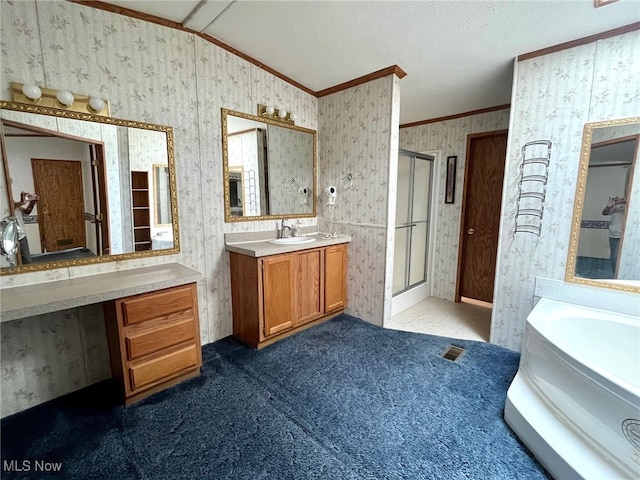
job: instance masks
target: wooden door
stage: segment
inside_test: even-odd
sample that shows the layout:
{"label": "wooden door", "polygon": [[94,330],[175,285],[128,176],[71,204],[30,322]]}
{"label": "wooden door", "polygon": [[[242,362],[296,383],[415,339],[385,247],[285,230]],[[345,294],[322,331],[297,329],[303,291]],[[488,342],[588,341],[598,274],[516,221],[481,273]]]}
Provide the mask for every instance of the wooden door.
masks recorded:
{"label": "wooden door", "polygon": [[73,248],[86,246],[83,185],[81,165],[80,161],[37,159],[32,159],[32,168],[35,191],[39,195],[38,210],[38,217],[42,249],[51,252]]}
{"label": "wooden door", "polygon": [[460,239],[456,301],[460,301],[461,296],[492,303],[501,208],[502,190],[506,154],[507,130],[474,135],[468,137]]}
{"label": "wooden door", "polygon": [[345,245],[340,245],[326,248],[325,252],[324,285],[325,289],[324,298],[324,308],[326,314],[337,310],[343,309],[346,305],[347,293],[347,283],[346,279],[347,263],[347,249]]}
{"label": "wooden door", "polygon": [[322,250],[314,250],[309,252],[304,252],[297,255],[297,281],[295,286],[296,292],[295,299],[296,309],[295,324],[301,324],[306,323],[322,316],[323,312],[322,293],[321,285],[322,275],[321,266],[322,254]]}
{"label": "wooden door", "polygon": [[269,336],[283,331],[292,327],[295,316],[294,294],[296,267],[296,255],[281,255],[266,258],[262,261],[263,279],[264,317],[264,337]]}

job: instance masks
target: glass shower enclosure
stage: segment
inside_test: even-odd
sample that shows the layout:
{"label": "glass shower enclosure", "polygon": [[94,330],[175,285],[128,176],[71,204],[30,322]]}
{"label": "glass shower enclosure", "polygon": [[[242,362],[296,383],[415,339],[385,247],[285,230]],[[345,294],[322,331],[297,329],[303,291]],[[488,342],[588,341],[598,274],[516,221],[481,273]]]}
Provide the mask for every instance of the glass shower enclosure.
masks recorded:
{"label": "glass shower enclosure", "polygon": [[394,253],[393,296],[409,290],[427,281],[428,244],[430,227],[431,198],[434,157],[429,155],[404,150],[400,150],[398,160],[398,179],[396,205],[395,244]]}

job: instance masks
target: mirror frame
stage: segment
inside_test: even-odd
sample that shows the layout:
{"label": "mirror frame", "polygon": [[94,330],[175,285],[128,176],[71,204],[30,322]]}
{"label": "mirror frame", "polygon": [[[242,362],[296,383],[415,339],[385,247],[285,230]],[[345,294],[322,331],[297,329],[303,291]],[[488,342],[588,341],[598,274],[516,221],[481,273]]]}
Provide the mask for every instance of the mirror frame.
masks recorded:
{"label": "mirror frame", "polygon": [[[173,225],[173,248],[107,255],[86,258],[16,266],[13,270],[5,269],[0,271],[0,275],[5,275],[95,264],[164,255],[176,254],[180,252],[177,194],[173,127],[142,122],[71,111],[29,104],[0,100],[0,110],[9,110],[93,122],[110,125],[151,130],[165,133],[167,137],[167,155],[170,177],[169,181],[170,187],[170,196]],[[8,160],[3,152],[3,167],[8,173]],[[13,200],[8,198],[10,214],[14,214]],[[7,196],[11,195],[10,185],[7,185]],[[5,181],[9,182],[8,174]]]}
{"label": "mirror frame", "polygon": [[[296,218],[311,218],[317,216],[317,132],[314,130],[267,118],[221,108],[222,141],[223,165],[224,199],[225,222],[241,222]],[[313,135],[313,209],[311,213],[295,214],[243,216],[239,217],[231,215],[230,204],[228,151],[227,132],[228,125],[227,118],[229,115],[242,118],[249,120],[299,131],[309,133]]]}
{"label": "mirror frame", "polygon": [[[631,292],[640,293],[640,286],[631,285],[622,280],[601,280],[576,277],[575,272],[582,217],[591,150],[593,133],[594,129],[640,123],[640,117],[631,117],[620,119],[586,123],[583,130],[582,144],[576,189],[572,222],[565,276],[565,282]],[[633,168],[640,168],[636,164]]]}

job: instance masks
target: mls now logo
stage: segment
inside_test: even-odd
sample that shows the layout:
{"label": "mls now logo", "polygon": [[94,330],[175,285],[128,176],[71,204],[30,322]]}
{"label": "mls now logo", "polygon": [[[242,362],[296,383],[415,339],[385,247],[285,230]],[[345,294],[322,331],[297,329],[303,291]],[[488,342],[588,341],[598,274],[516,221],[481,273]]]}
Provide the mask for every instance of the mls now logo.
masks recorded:
{"label": "mls now logo", "polygon": [[39,472],[60,472],[62,469],[62,462],[49,462],[41,460],[37,460],[33,461],[27,460],[20,461],[16,460],[3,460],[3,471],[8,472],[28,472],[32,471]]}

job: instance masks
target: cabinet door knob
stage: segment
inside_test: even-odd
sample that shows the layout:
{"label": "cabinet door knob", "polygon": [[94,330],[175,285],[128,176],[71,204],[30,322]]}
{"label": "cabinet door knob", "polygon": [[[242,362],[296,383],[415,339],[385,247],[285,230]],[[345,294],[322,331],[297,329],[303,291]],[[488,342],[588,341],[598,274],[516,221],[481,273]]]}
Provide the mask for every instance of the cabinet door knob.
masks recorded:
{"label": "cabinet door knob", "polygon": [[467,231],[467,232],[469,235],[473,235],[475,232],[476,231],[472,228],[469,228]]}

